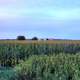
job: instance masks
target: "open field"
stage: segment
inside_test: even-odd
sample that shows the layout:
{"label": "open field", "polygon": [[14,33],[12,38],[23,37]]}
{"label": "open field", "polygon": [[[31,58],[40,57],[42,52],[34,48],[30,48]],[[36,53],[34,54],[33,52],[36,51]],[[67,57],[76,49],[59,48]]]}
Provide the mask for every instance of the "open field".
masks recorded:
{"label": "open field", "polygon": [[9,43],[14,44],[12,43],[23,44],[32,43],[45,44],[43,43],[52,44],[80,44],[80,40],[58,40],[54,39],[56,40],[0,40],[0,44],[1,43],[5,44],[3,43]]}
{"label": "open field", "polygon": [[80,80],[80,41],[78,40],[46,40],[40,40],[36,41],[26,40],[22,41],[16,40],[0,40],[0,80]]}

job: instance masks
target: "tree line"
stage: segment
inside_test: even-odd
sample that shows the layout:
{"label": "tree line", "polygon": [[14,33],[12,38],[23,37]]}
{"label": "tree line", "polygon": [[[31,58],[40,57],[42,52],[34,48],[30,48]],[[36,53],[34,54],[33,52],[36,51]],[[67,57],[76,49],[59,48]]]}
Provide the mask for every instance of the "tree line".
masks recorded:
{"label": "tree line", "polygon": [[[24,36],[17,36],[17,40],[26,40],[26,37]],[[34,37],[30,40],[39,40],[38,37]],[[45,40],[50,40],[48,38]],[[43,40],[45,39],[40,39]]]}

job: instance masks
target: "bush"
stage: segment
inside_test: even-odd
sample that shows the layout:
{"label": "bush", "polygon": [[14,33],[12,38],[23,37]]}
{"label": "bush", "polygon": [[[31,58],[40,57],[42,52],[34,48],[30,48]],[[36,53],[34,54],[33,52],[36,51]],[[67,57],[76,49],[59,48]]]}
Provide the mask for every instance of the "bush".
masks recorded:
{"label": "bush", "polygon": [[50,40],[48,38],[45,40]]}
{"label": "bush", "polygon": [[38,40],[38,38],[37,37],[33,37],[32,40]]}
{"label": "bush", "polygon": [[17,40],[26,40],[25,36],[19,36],[18,35]]}

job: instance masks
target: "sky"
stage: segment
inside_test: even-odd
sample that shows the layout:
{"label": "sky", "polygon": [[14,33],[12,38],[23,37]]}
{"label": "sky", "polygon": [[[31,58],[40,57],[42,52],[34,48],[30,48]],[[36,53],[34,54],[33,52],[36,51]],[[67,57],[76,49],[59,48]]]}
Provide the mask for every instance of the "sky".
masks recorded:
{"label": "sky", "polygon": [[0,0],[0,39],[11,39],[15,38],[19,35],[23,35],[27,37],[25,38],[31,38],[35,36],[39,37],[40,38],[47,38],[64,39],[80,39],[80,0]]}

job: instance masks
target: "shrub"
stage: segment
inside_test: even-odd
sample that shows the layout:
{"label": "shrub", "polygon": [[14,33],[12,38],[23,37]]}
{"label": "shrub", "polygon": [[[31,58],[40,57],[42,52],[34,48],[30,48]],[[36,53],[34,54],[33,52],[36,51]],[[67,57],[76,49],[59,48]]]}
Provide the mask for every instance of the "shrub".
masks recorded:
{"label": "shrub", "polygon": [[17,40],[26,40],[25,36],[19,36],[18,35]]}
{"label": "shrub", "polygon": [[33,37],[32,40],[38,40],[38,38],[37,37]]}

